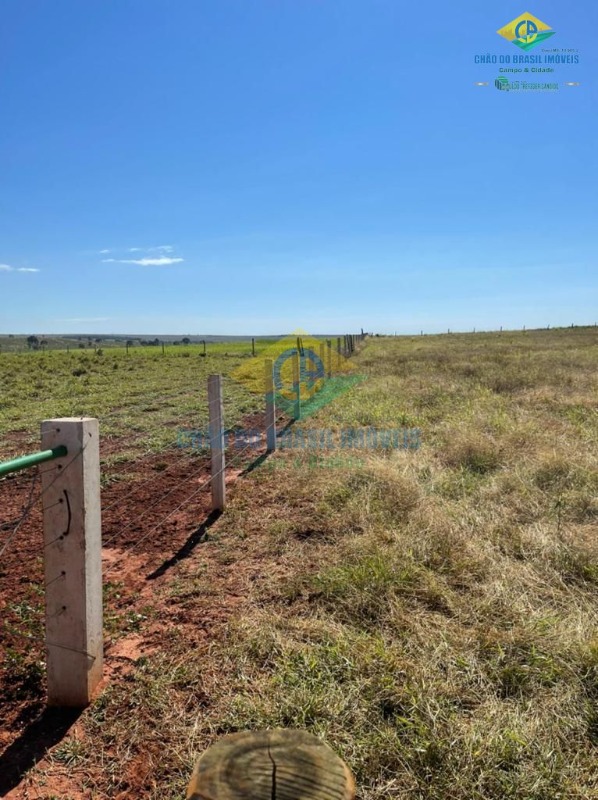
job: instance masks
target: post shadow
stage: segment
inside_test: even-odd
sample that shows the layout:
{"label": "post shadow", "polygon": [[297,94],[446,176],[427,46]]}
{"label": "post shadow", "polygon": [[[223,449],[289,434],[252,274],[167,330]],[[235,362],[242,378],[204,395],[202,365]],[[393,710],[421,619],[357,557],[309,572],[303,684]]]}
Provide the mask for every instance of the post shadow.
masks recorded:
{"label": "post shadow", "polygon": [[15,741],[6,748],[0,756],[0,796],[3,797],[18,785],[29,770],[40,760],[44,757],[48,750],[60,742],[82,713],[82,709],[60,708],[46,708],[41,714],[28,724]]}
{"label": "post shadow", "polygon": [[213,510],[206,518],[195,531],[193,531],[186,541],[176,553],[170,558],[165,561],[154,571],[146,576],[146,580],[153,580],[163,575],[171,568],[185,558],[189,557],[199,543],[205,539],[206,534],[209,529],[218,519],[222,515],[222,511],[218,510]]}
{"label": "post shadow", "polygon": [[[266,451],[258,456],[240,472],[240,476],[243,477],[249,474],[267,460],[267,459],[275,453]],[[290,418],[283,427],[277,430],[276,437],[277,440],[289,429],[296,423],[296,419]]]}
{"label": "post shadow", "polygon": [[249,474],[267,460],[271,453],[265,452],[267,453],[263,453],[251,462],[240,474],[239,472],[240,477],[243,477]]}
{"label": "post shadow", "polygon": [[[204,521],[189,537],[180,549],[170,558],[164,562],[153,572],[146,576],[146,580],[153,580],[164,575],[167,571],[178,563],[183,559],[191,555],[196,546],[204,540],[207,532],[212,525],[216,522],[223,512],[219,510],[215,510],[210,513]],[[267,459],[272,453],[265,452],[261,454],[244,469],[240,474],[242,476],[249,474]],[[294,424],[296,420],[290,419],[282,429],[277,434],[277,438]]]}

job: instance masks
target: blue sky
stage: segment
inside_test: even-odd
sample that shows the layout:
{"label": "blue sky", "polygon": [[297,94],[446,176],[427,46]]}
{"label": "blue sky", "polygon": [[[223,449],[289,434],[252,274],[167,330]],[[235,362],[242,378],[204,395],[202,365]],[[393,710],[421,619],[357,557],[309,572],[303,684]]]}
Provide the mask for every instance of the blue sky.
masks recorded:
{"label": "blue sky", "polygon": [[[598,124],[596,83],[598,14],[596,2],[430,2],[409,4],[386,0],[2,0],[0,40],[0,332],[112,332],[194,334],[272,334],[295,330],[409,332],[594,323],[597,313]],[[552,80],[580,82],[555,93],[498,92],[494,87],[497,65],[474,65],[474,54],[521,54],[520,50],[497,35],[496,30],[527,10],[557,31],[545,46],[578,49],[580,64],[557,67]]]}

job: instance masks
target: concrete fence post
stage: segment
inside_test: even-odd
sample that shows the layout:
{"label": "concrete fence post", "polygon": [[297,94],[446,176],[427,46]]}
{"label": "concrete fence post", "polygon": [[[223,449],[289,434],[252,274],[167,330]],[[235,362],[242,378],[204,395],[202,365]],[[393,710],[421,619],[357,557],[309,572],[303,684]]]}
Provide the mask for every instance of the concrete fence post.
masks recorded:
{"label": "concrete fence post", "polygon": [[318,382],[319,391],[324,388],[324,383],[326,376],[327,372],[326,367],[326,342],[320,342],[319,349],[319,356],[322,367],[323,373],[320,378]]}
{"label": "concrete fence post", "polygon": [[222,376],[218,374],[208,376],[209,431],[211,454],[211,476],[212,510],[224,510],[226,503],[225,468],[224,426],[223,413]]}
{"label": "concrete fence post", "polygon": [[41,427],[42,450],[63,446],[67,447],[67,456],[40,465],[42,492],[44,547],[47,697],[48,706],[85,707],[90,703],[94,691],[101,679],[103,670],[101,531],[99,425],[95,418],[64,418],[44,421]]}
{"label": "concrete fence post", "polygon": [[265,359],[265,412],[266,432],[267,452],[274,452],[276,449],[276,415],[274,385],[273,372],[273,361],[270,359]]}
{"label": "concrete fence post", "polygon": [[337,337],[337,370],[340,370],[341,362],[341,337]]}

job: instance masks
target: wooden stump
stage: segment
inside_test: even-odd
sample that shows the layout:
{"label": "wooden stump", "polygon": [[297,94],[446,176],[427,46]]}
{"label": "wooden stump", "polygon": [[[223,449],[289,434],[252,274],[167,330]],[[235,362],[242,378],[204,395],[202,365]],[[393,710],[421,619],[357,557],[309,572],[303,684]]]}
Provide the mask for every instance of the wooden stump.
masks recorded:
{"label": "wooden stump", "polygon": [[187,800],[353,800],[355,796],[355,783],[347,766],[329,747],[314,736],[302,730],[279,729],[270,731],[242,732],[225,736],[205,751],[196,764],[187,792]]}

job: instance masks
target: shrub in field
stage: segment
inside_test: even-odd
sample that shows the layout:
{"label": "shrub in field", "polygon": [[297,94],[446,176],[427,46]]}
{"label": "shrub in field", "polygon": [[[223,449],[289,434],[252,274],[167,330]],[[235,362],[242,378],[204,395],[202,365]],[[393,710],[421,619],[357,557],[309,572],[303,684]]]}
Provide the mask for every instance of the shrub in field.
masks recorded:
{"label": "shrub in field", "polygon": [[446,443],[440,456],[442,461],[448,466],[455,468],[462,468],[478,474],[484,474],[495,470],[501,465],[501,454],[498,445],[493,441],[486,437],[471,435],[463,435],[458,433]]}

